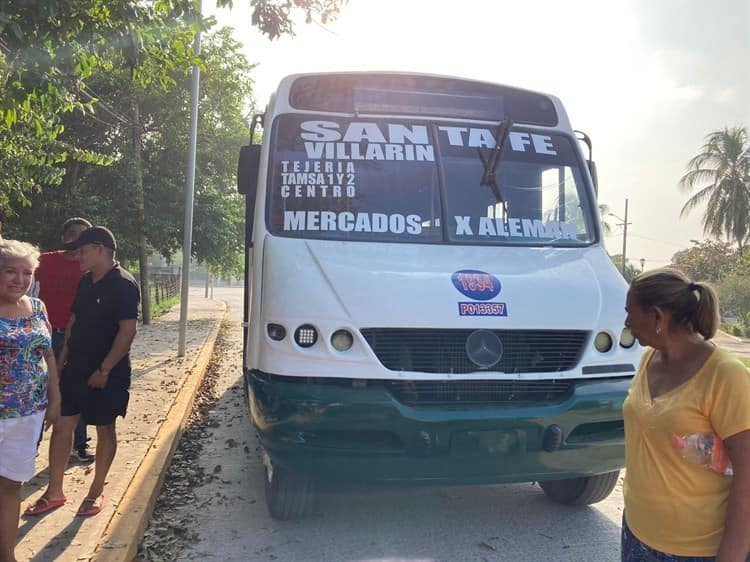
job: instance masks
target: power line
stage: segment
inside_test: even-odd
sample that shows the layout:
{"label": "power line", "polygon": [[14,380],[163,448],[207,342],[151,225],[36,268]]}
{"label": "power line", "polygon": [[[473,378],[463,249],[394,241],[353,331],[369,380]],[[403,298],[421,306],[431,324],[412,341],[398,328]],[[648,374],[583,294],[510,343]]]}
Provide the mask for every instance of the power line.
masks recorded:
{"label": "power line", "polygon": [[118,112],[114,111],[104,100],[103,98],[87,86],[79,90],[88,97],[90,101],[96,100],[97,106],[102,108],[107,113],[125,125],[131,126],[134,124],[129,119]]}
{"label": "power line", "polygon": [[679,244],[674,242],[658,239],[655,238],[631,233],[632,236],[643,239],[660,243],[678,248],[685,248],[685,244]]}
{"label": "power line", "polygon": [[680,249],[684,249],[687,247],[683,244],[679,244],[672,242],[658,239],[650,237],[634,234],[630,231],[629,235],[634,237],[651,241],[675,247]]}

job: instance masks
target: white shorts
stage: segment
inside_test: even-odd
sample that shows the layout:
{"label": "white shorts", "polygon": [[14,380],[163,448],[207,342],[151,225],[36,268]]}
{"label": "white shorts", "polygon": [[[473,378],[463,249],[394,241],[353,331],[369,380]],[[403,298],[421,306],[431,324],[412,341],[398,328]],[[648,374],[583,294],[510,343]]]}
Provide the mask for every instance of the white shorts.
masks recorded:
{"label": "white shorts", "polygon": [[25,482],[31,479],[35,473],[35,462],[37,451],[37,442],[44,422],[45,411],[27,416],[7,419],[0,419],[0,475],[10,480],[18,482]]}

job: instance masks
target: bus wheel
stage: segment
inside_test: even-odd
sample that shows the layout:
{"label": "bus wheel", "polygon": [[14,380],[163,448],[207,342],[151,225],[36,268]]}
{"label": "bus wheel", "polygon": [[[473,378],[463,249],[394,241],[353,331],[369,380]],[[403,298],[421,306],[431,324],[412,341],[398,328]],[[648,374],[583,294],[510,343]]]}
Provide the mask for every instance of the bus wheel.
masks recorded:
{"label": "bus wheel", "polygon": [[547,497],[558,503],[569,505],[587,505],[599,502],[608,497],[616,485],[619,477],[619,470],[602,474],[586,477],[552,481],[538,482]]}
{"label": "bus wheel", "polygon": [[265,465],[265,498],[268,509],[273,518],[279,520],[293,520],[302,518],[311,512],[314,501],[314,485],[311,479],[294,473],[277,465],[268,466],[271,463]]}

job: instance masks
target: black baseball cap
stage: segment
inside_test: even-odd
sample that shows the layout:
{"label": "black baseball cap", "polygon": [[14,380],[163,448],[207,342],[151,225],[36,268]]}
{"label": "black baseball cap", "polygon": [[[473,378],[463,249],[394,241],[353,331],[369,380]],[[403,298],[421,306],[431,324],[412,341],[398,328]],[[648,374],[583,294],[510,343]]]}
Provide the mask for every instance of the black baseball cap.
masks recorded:
{"label": "black baseball cap", "polygon": [[76,241],[65,244],[64,247],[67,250],[75,250],[86,244],[98,244],[103,246],[112,250],[116,250],[116,241],[111,231],[105,227],[99,226],[94,226],[83,231]]}

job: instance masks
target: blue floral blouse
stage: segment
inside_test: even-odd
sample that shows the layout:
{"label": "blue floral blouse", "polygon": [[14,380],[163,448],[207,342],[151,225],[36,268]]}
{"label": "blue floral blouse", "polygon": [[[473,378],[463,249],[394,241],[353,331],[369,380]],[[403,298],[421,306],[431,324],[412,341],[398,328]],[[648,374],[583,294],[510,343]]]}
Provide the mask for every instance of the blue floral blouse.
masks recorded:
{"label": "blue floral blouse", "polygon": [[0,419],[6,419],[26,416],[45,411],[47,404],[47,367],[43,354],[51,346],[51,330],[40,299],[31,298],[32,316],[11,319],[0,317]]}

